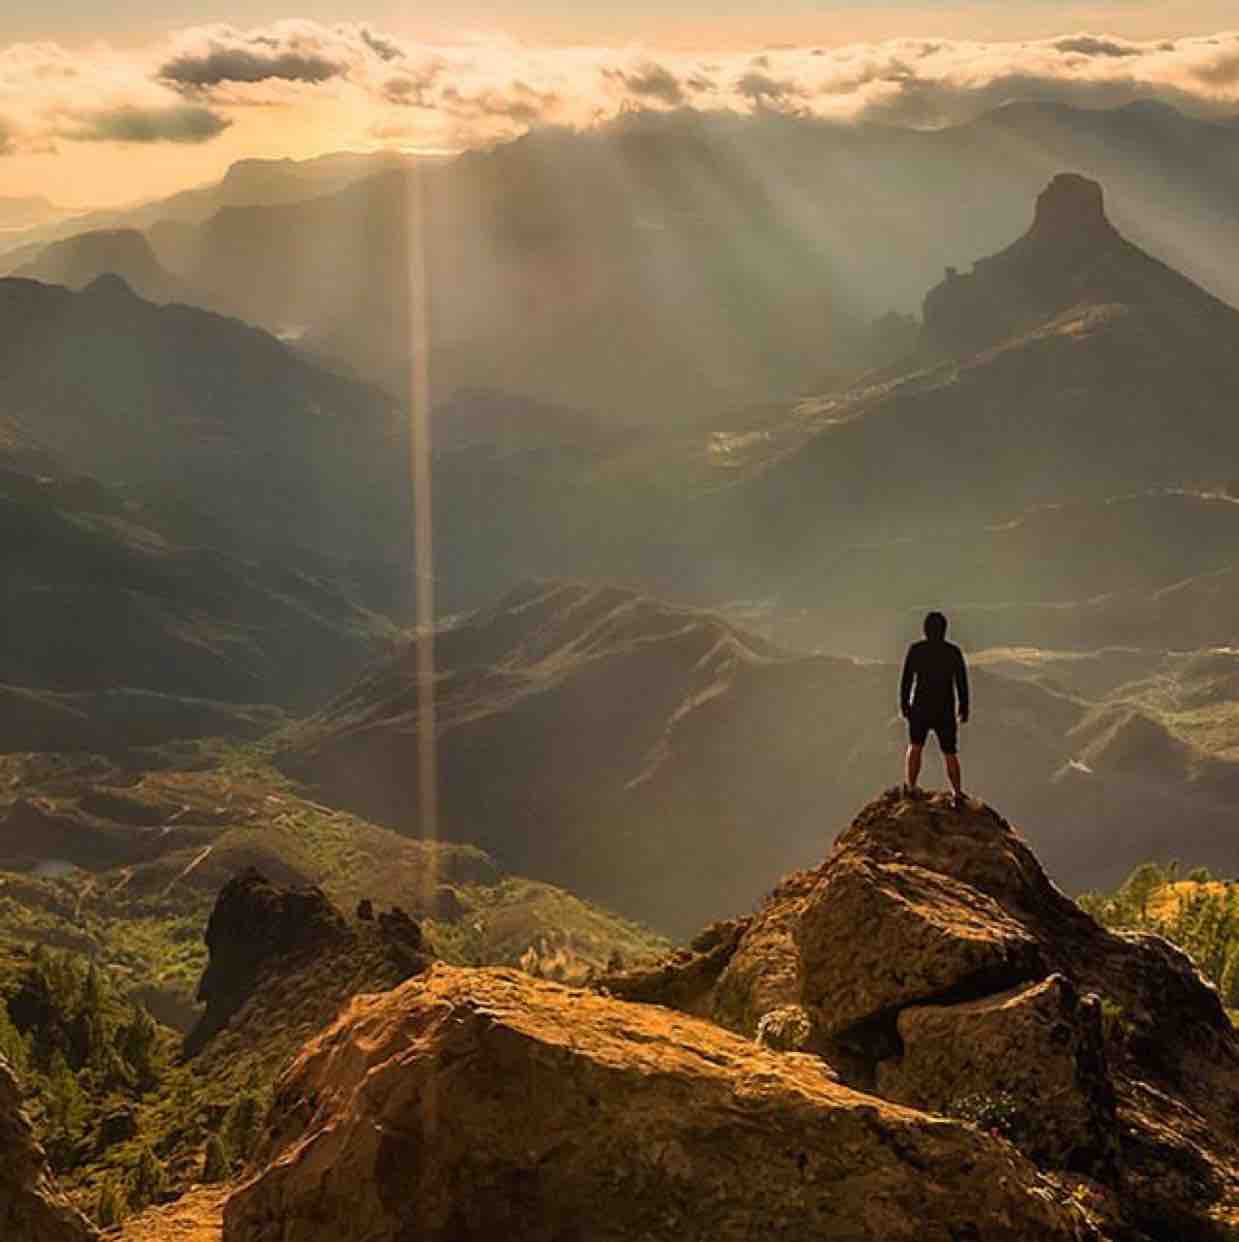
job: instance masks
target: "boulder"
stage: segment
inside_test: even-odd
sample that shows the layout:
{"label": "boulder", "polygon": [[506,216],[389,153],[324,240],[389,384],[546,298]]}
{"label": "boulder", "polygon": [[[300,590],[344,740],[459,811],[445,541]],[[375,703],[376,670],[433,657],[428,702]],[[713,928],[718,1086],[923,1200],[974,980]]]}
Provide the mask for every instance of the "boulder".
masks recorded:
{"label": "boulder", "polygon": [[827,1037],[844,1039],[889,1019],[908,1006],[939,1000],[964,1000],[995,993],[1045,973],[1035,940],[989,896],[947,875],[901,863],[842,858],[826,871],[803,905],[793,933],[800,957],[801,1001],[816,1015],[820,1031]]}
{"label": "boulder", "polygon": [[35,1138],[32,1126],[23,1109],[18,1083],[8,1063],[0,1056],[0,1238],[14,1242],[85,1242],[98,1236],[93,1228],[53,1186],[44,1151]]}
{"label": "boulder", "polygon": [[1093,995],[1082,996],[1065,976],[1055,975],[1034,985],[956,1005],[919,1006],[903,1009],[897,1020],[903,1055],[882,1063],[877,1070],[877,1091],[886,1098],[923,1110],[967,1116],[1000,1129],[1041,1165],[1084,1173],[1112,1172],[1117,1153],[1116,1099],[1106,1063],[1100,1001]]}
{"label": "boulder", "polygon": [[916,1113],[839,1086],[812,1055],[769,1052],[714,1025],[653,1006],[631,1004],[502,970],[469,970],[436,965],[429,974],[384,994],[357,997],[336,1024],[307,1046],[277,1086],[262,1170],[234,1193],[225,1207],[223,1242],[395,1242],[417,1238],[419,1242],[568,1242],[695,1242],[773,1238],[949,1242],[964,1238],[1011,1242],[1098,1239],[1077,1205],[1010,1147],[957,1122]]}

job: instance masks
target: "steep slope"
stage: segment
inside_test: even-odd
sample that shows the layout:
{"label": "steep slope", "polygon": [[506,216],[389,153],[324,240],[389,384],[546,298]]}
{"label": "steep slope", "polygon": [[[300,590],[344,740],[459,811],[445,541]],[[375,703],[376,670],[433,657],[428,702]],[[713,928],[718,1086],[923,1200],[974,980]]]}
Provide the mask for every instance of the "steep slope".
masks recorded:
{"label": "steep slope", "polygon": [[7,273],[12,277],[39,281],[80,290],[102,275],[111,273],[121,277],[140,296],[152,302],[193,301],[189,289],[161,265],[146,237],[135,229],[87,231],[60,242],[49,244],[38,256]]}
{"label": "steep slope", "polygon": [[166,518],[125,491],[67,471],[48,455],[14,457],[21,468],[0,469],[0,551],[6,567],[6,642],[0,658],[0,684],[6,708],[0,749],[96,748],[150,744],[168,737],[234,732],[256,735],[277,725],[281,713],[254,704],[306,705],[333,692],[362,668],[395,635],[392,625],[359,605],[336,579],[271,561],[245,560],[182,542]]}
{"label": "steep slope", "polygon": [[173,490],[177,503],[195,508],[245,544],[248,555],[275,550],[286,556],[298,549],[342,559],[372,557],[376,543],[396,561],[408,498],[404,419],[376,391],[318,370],[260,331],[186,306],[156,306],[141,299],[117,276],[107,274],[79,293],[17,279],[0,280],[0,407],[29,438],[59,456],[68,469],[116,483]]}
{"label": "steep slope", "polygon": [[[823,818],[845,814],[867,787],[899,775],[905,738],[896,710],[897,670],[887,665],[791,653],[753,637],[707,612],[672,607],[626,590],[569,583],[534,583],[438,636],[437,671],[439,830],[446,839],[478,842],[512,869],[543,877],[679,933],[752,900],[786,870],[819,853]],[[1053,870],[1074,888],[1119,880],[1127,867],[1171,850],[1195,860],[1223,863],[1233,764],[1221,764],[1226,778],[1201,782],[1197,766],[1165,767],[1138,780],[1116,750],[1101,748],[1088,767],[1071,764],[1094,734],[1073,735],[1090,705],[1039,686],[974,671],[977,719],[964,733],[966,779],[1044,824],[1038,843]],[[279,766],[312,784],[325,799],[417,835],[416,676],[413,649],[408,647],[284,737]]]}
{"label": "steep slope", "polygon": [[4,1224],[7,1235],[25,1242],[88,1242],[98,1236],[83,1217],[73,1210],[52,1185],[44,1152],[35,1139],[30,1122],[24,1112],[18,1085],[7,1062],[0,1056],[0,1146],[0,1223]]}

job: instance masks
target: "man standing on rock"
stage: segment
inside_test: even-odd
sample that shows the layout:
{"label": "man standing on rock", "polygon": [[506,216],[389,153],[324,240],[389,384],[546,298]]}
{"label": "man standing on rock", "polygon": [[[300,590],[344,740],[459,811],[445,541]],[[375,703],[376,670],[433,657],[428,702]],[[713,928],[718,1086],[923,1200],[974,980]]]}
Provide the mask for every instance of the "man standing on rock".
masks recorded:
{"label": "man standing on rock", "polygon": [[931,611],[924,619],[925,639],[914,643],[908,650],[903,669],[900,688],[901,713],[909,722],[909,741],[905,765],[905,787],[908,792],[916,790],[921,767],[923,749],[929,730],[935,732],[943,756],[947,774],[957,801],[964,800],[957,748],[956,695],[958,691],[958,723],[968,722],[970,705],[966,665],[962,651],[955,645],[946,641],[947,619],[941,612]]}

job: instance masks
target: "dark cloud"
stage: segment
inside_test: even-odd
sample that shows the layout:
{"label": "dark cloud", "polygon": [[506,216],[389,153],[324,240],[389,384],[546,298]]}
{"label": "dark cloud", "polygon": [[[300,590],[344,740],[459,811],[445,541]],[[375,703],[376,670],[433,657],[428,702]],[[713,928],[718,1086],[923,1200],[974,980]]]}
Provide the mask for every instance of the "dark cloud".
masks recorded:
{"label": "dark cloud", "polygon": [[457,119],[504,118],[520,124],[531,125],[543,120],[561,101],[555,92],[539,92],[519,81],[514,83],[510,91],[488,90],[467,96],[451,85],[440,93],[436,104]]}
{"label": "dark cloud", "polygon": [[736,92],[757,107],[779,107],[785,105],[790,99],[802,97],[804,92],[798,84],[790,80],[778,80],[765,73],[752,71],[743,75],[735,84]]}
{"label": "dark cloud", "polygon": [[684,90],[676,76],[663,66],[653,63],[648,63],[631,72],[616,70],[608,71],[607,76],[620,83],[631,93],[643,98],[655,99],[670,106],[680,106],[685,100]]}
{"label": "dark cloud", "polygon": [[273,79],[311,83],[319,83],[344,74],[348,67],[318,52],[282,49],[270,38],[257,36],[243,46],[215,46],[201,53],[182,53],[164,64],[158,71],[158,76],[173,85],[196,90],[229,82],[252,83]]}
{"label": "dark cloud", "polygon": [[1053,45],[1058,51],[1086,55],[1119,58],[1138,56],[1144,54],[1142,49],[1119,43],[1112,40],[1090,35],[1079,35],[1056,40]]}
{"label": "dark cloud", "polygon": [[1198,112],[1200,103],[1173,86],[1165,85],[1154,90],[1143,84],[1122,79],[1071,79],[1033,73],[1009,71],[982,85],[925,77],[910,72],[881,78],[891,88],[869,101],[858,114],[858,119],[918,127],[958,124],[1012,104],[1058,103],[1086,109],[1108,109],[1151,100]]}
{"label": "dark cloud", "polygon": [[392,40],[362,25],[359,29],[360,37],[371,50],[384,61],[391,61],[404,58],[404,53],[400,46]]}
{"label": "dark cloud", "polygon": [[443,63],[435,62],[415,72],[411,71],[403,72],[387,80],[381,88],[381,95],[387,102],[401,106],[427,108],[435,106],[430,92],[444,69]]}
{"label": "dark cloud", "polygon": [[191,144],[208,141],[224,131],[232,123],[210,109],[191,105],[175,105],[170,107],[123,107],[73,114],[74,126],[58,130],[58,136],[75,141],[138,143],[170,142]]}

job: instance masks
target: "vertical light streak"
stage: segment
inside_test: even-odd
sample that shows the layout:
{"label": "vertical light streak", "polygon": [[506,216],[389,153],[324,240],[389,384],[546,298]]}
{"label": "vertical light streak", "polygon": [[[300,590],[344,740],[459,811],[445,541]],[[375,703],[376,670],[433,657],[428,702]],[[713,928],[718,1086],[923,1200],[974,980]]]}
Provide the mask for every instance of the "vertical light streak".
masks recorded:
{"label": "vertical light streak", "polygon": [[[409,299],[411,361],[410,385],[410,458],[414,515],[415,672],[417,688],[418,829],[423,845],[421,911],[432,913],[438,873],[437,849],[438,837],[437,729],[435,694],[435,621],[432,493],[429,305],[424,170],[418,162],[408,175]],[[438,1100],[437,1068],[433,1067],[423,1083],[420,1102],[423,1150],[431,1150],[437,1139]]]}
{"label": "vertical light streak", "polygon": [[438,838],[437,732],[435,693],[435,622],[432,494],[429,307],[424,168],[416,163],[409,176],[410,314],[411,373],[410,377],[411,423],[410,446],[414,512],[415,669],[417,694],[418,831],[423,842],[429,846],[424,875],[423,909],[431,909],[437,880],[436,849]]}

